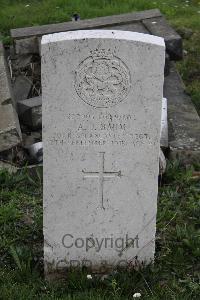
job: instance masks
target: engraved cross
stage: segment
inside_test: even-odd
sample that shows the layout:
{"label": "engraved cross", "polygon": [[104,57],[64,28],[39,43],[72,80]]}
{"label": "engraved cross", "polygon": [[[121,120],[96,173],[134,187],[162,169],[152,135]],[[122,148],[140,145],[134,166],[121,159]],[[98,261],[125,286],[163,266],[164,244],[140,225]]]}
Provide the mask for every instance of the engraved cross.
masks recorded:
{"label": "engraved cross", "polygon": [[106,209],[104,208],[103,195],[104,179],[107,178],[121,177],[121,171],[115,172],[106,172],[104,169],[104,156],[105,152],[99,152],[99,171],[95,172],[89,172],[82,170],[83,174],[84,174],[84,178],[98,178],[99,180],[99,201],[101,204],[101,208]]}

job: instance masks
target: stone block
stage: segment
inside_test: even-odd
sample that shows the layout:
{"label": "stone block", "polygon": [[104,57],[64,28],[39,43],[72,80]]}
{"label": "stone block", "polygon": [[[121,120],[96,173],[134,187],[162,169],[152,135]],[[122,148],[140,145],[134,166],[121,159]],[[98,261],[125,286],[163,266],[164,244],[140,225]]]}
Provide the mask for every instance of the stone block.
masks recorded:
{"label": "stone block", "polygon": [[27,38],[19,39],[15,40],[15,48],[16,54],[20,55],[31,54],[38,54],[39,52],[39,45],[38,38],[36,37],[31,37]]}
{"label": "stone block", "polygon": [[4,51],[2,43],[0,41],[0,105],[3,104],[7,103],[11,101],[10,87],[9,86],[8,76],[5,59],[4,55]]}
{"label": "stone block", "polygon": [[19,75],[15,80],[13,84],[13,94],[14,100],[17,106],[18,101],[27,99],[31,91],[32,85],[32,83],[30,79],[22,75]]}
{"label": "stone block", "polygon": [[42,127],[42,98],[40,95],[39,97],[31,98],[24,100],[18,101],[18,112],[20,119],[24,125],[26,125],[33,129],[37,129]]}

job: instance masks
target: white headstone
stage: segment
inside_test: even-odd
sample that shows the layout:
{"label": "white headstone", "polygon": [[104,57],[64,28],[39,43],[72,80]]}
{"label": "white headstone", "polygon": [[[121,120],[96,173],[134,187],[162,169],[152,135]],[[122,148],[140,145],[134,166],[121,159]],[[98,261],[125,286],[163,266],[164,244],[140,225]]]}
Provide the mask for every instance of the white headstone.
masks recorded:
{"label": "white headstone", "polygon": [[44,258],[47,272],[71,266],[91,266],[95,271],[120,266],[132,265],[143,262],[148,263],[154,259],[158,184],[160,132],[164,74],[165,46],[162,38],[133,32],[102,30],[90,30],[53,34],[42,37],[42,72],[43,106],[44,178]]}

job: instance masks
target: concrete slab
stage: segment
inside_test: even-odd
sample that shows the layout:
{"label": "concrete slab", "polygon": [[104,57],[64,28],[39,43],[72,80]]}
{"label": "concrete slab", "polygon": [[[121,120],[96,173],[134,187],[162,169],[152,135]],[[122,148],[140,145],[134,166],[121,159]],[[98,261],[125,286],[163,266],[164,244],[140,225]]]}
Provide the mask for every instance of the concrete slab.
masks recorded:
{"label": "concrete slab", "polygon": [[5,60],[4,53],[4,51],[2,43],[0,41],[0,105],[3,104],[7,103],[7,102],[11,101],[11,96],[10,92],[8,79]]}
{"label": "concrete slab", "polygon": [[15,41],[15,48],[16,54],[20,55],[31,54],[35,54],[39,53],[39,47],[38,38],[36,37],[29,37],[31,38],[26,38],[18,40]]}
{"label": "concrete slab", "polygon": [[8,150],[9,149],[17,145],[21,142],[21,132],[17,114],[16,113],[15,109],[12,105],[7,102],[12,100],[11,99],[11,95],[9,85],[9,77],[6,68],[4,53],[4,49],[2,43],[0,43],[0,151]]}
{"label": "concrete slab", "polygon": [[200,161],[200,119],[194,106],[189,96],[185,94],[184,89],[184,85],[182,80],[176,68],[174,63],[171,63],[170,72],[169,76],[165,77],[164,91],[164,95],[168,100],[168,114],[169,136],[170,157],[179,159],[185,164],[192,163],[196,161]]}
{"label": "concrete slab", "polygon": [[14,101],[17,107],[17,105],[18,101],[27,99],[31,90],[32,86],[32,82],[26,77],[22,75],[21,75],[17,77],[13,84],[13,93]]}
{"label": "concrete slab", "polygon": [[34,130],[42,127],[42,98],[40,95],[39,97],[31,98],[24,100],[19,101],[18,104],[18,112],[20,119],[24,125],[27,125],[33,129],[35,129]]}

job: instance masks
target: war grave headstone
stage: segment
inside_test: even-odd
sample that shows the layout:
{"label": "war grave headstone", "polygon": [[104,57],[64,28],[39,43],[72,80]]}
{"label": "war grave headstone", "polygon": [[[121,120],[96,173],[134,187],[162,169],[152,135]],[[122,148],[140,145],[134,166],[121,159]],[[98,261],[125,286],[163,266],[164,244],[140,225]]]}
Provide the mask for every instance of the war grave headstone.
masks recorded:
{"label": "war grave headstone", "polygon": [[[7,83],[1,85],[0,93],[2,105],[0,111],[2,143],[3,147],[0,147],[0,159],[16,165],[18,167],[30,165],[34,168],[33,163],[41,163],[41,161],[36,159],[37,155],[37,149],[41,149],[42,136],[41,133],[42,117],[41,110],[42,106],[41,71],[41,37],[46,34],[87,29],[114,29],[151,34],[157,36],[163,37],[166,45],[165,62],[165,72],[164,97],[167,98],[167,115],[163,102],[163,117],[161,125],[162,127],[160,145],[167,158],[172,159],[177,159],[185,165],[192,164],[199,161],[200,153],[200,118],[189,96],[184,93],[184,86],[176,68],[172,61],[182,59],[183,55],[181,36],[170,26],[165,18],[158,9],[150,10],[125,14],[101,17],[87,20],[83,20],[23,28],[12,29],[11,33],[13,45],[4,47],[1,58],[0,71],[2,78],[1,83],[8,80],[11,94],[7,99],[8,94]],[[27,149],[31,148],[36,151],[32,157]],[[5,120],[5,108],[11,122],[7,122],[7,116]],[[169,131],[166,130],[168,125]]]}
{"label": "war grave headstone", "polygon": [[159,163],[160,135],[164,75],[165,47],[163,38],[132,32],[109,30],[88,30],[47,35],[42,38],[42,66],[43,112],[44,190],[43,194],[44,208],[44,259],[47,274],[75,265],[80,267],[86,265],[98,272],[118,266],[125,266],[152,262],[154,257]]}

